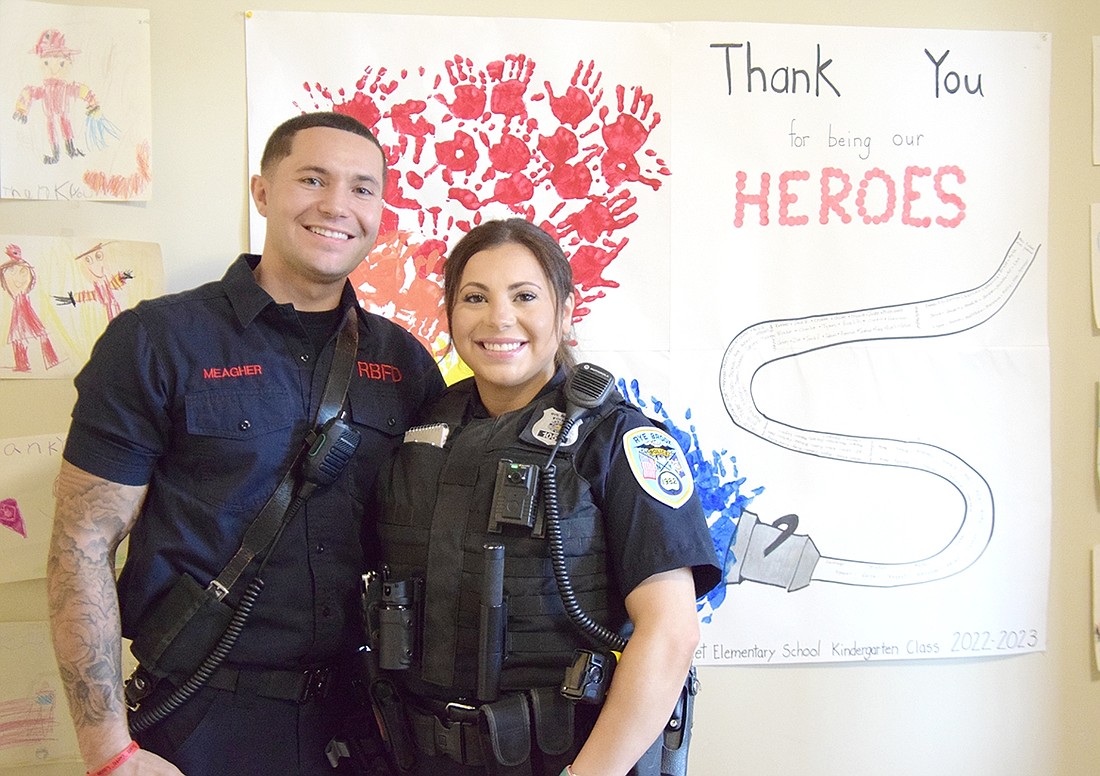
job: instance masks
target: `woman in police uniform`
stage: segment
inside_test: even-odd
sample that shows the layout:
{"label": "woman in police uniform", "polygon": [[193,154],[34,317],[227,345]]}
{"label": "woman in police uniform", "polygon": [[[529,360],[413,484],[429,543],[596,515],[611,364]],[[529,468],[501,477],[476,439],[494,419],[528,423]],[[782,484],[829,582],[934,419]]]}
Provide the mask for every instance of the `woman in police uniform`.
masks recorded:
{"label": "woman in police uniform", "polygon": [[[401,696],[408,728],[391,737],[399,748],[406,732],[415,773],[604,776],[659,772],[660,738],[681,696],[699,636],[695,601],[720,581],[721,574],[685,456],[675,441],[612,390],[586,410],[566,400],[574,364],[566,343],[575,303],[571,268],[554,238],[522,218],[487,222],[473,229],[455,246],[445,265],[445,301],[453,344],[475,376],[452,386],[426,414],[423,425],[406,434],[384,492],[382,598],[377,604],[382,641],[376,648]],[[503,595],[487,582],[498,565],[503,546]],[[592,703],[574,703],[559,692],[564,682]],[[610,674],[609,690],[597,680]],[[580,416],[566,424],[567,410]],[[557,537],[558,561],[550,550]]]}

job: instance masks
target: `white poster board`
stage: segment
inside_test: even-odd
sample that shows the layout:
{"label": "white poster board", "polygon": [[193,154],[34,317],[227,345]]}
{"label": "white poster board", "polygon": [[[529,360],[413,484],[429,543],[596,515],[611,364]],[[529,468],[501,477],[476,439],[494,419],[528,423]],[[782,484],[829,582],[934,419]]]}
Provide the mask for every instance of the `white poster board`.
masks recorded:
{"label": "white poster board", "polygon": [[[616,371],[622,391],[671,428],[686,449],[727,577],[700,605],[705,631],[696,662],[707,664],[818,662],[992,656],[1045,648],[1050,514],[1049,393],[1046,312],[1049,39],[1045,34],[701,23],[652,24],[317,14],[255,12],[248,19],[249,154],[253,171],[270,129],[298,111],[333,110],[354,114],[374,129],[387,151],[390,175],[380,246],[352,277],[365,304],[399,319],[439,353],[445,342],[438,301],[440,256],[478,219],[520,214],[556,233],[574,265],[580,302],[576,331],[583,355]],[[253,247],[262,246],[263,220],[252,214]]]}

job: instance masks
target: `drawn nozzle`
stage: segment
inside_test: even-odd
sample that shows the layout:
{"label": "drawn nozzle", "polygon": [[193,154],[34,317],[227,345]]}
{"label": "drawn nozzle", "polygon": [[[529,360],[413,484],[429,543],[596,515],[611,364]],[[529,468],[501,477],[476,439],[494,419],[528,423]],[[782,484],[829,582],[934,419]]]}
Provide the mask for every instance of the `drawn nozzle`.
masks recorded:
{"label": "drawn nozzle", "polygon": [[797,523],[797,516],[789,515],[776,521],[775,526],[760,522],[756,514],[745,511],[738,522],[736,542],[731,551],[735,559],[727,575],[726,583],[739,583],[746,580],[783,587],[790,591],[801,589],[809,584],[814,569],[821,555],[808,535],[793,534]]}

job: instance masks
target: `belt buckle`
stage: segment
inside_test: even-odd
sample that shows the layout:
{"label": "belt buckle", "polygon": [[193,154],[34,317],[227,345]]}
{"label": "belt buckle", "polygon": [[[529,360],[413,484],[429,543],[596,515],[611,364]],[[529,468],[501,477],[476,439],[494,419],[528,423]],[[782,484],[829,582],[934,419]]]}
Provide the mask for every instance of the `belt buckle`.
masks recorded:
{"label": "belt buckle", "polygon": [[481,765],[476,761],[478,752],[473,752],[467,737],[467,732],[474,723],[470,716],[477,713],[477,707],[458,701],[446,703],[441,713],[436,715],[435,746],[437,751],[445,754],[452,760],[462,765]]}
{"label": "belt buckle", "polygon": [[305,703],[315,699],[321,699],[327,694],[333,671],[332,667],[324,667],[304,672],[302,686],[298,701],[300,703]]}

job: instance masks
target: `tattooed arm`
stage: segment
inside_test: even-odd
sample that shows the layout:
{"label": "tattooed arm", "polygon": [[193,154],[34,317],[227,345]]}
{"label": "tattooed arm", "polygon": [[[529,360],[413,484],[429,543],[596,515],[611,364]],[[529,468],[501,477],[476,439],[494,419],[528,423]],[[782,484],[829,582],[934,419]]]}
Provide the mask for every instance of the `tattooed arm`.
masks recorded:
{"label": "tattooed arm", "polygon": [[[94,770],[130,744],[130,737],[122,694],[121,629],[114,570],[115,551],[137,518],[147,487],[127,486],[104,480],[63,461],[55,486],[56,510],[47,567],[47,590],[52,639],[85,767]],[[176,774],[180,772],[153,754],[141,750],[117,770],[117,774],[136,772],[139,767],[149,767],[149,773]]]}

